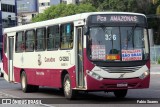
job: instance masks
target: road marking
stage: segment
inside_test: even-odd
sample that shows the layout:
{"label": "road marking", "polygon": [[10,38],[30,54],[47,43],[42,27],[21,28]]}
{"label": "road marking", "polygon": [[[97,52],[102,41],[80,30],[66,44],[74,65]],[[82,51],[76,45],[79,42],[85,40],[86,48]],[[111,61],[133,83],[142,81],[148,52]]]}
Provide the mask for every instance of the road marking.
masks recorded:
{"label": "road marking", "polygon": [[46,104],[40,104],[47,107],[56,107],[51,105]]}
{"label": "road marking", "polygon": [[[2,99],[3,99],[3,96],[5,100],[6,98],[11,98],[12,99],[12,98],[14,99],[14,98],[18,98],[18,99],[24,99],[19,97],[12,95],[0,91],[0,96],[2,96]],[[39,105],[45,106],[45,107],[55,107],[56,106],[48,105],[48,104],[39,104]],[[1,98],[1,97],[0,97]],[[26,99],[27,99],[27,98]],[[36,99],[36,98],[35,98]]]}
{"label": "road marking", "polygon": [[10,98],[21,98],[16,96],[15,96],[7,94],[8,93],[0,92],[0,96]]}

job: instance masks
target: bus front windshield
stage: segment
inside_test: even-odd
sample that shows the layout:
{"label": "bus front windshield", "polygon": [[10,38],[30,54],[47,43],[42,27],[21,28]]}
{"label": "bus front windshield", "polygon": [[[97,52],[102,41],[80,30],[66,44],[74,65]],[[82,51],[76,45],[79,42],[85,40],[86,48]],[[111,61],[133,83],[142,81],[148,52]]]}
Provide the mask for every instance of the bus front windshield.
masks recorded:
{"label": "bus front windshield", "polygon": [[131,27],[90,27],[89,29],[88,44],[89,56],[92,61],[136,61],[145,60],[148,58],[149,52],[148,44],[147,29],[146,29],[142,27],[137,27],[133,26]]}

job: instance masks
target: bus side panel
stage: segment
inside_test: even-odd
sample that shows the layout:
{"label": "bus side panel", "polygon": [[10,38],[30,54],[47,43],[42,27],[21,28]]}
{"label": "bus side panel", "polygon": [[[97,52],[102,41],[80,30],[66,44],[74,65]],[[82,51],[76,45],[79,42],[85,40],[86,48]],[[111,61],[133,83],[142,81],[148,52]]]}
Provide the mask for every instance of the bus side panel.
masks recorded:
{"label": "bus side panel", "polygon": [[19,82],[20,84],[20,74],[21,68],[14,67],[14,74],[15,82]]}
{"label": "bus side panel", "polygon": [[[51,87],[60,88],[62,87],[62,84],[61,84],[63,80],[61,82],[61,74],[63,70],[61,69],[34,69],[29,71],[33,71],[31,72],[27,72],[29,76],[33,75],[34,76],[32,77],[30,77],[29,82],[30,84],[43,86],[47,86]],[[72,67],[68,69],[67,70],[71,78],[72,84],[71,83],[72,88],[75,88],[76,84],[75,73],[74,74],[75,68],[76,67]],[[36,81],[35,79],[33,80],[33,77],[35,77],[36,77]],[[30,79],[32,78],[32,80]],[[35,81],[37,82],[34,82]]]}
{"label": "bus side panel", "polygon": [[[61,70],[51,70],[50,76],[50,80],[48,82],[50,83],[48,85],[52,87],[56,87],[58,88],[62,85],[60,84],[61,78],[60,80],[61,75],[59,74],[61,74]],[[46,82],[47,84],[47,81]]]}
{"label": "bus side panel", "polygon": [[36,72],[34,70],[30,69],[26,68],[28,69],[25,69],[27,75],[28,83],[29,84],[33,84],[34,85],[35,84],[36,86],[35,82],[36,84],[36,80],[35,76],[36,78],[35,74]]}
{"label": "bus side panel", "polygon": [[8,59],[6,55],[5,54],[4,52],[3,54],[3,67],[4,71],[8,76]]}
{"label": "bus side panel", "polygon": [[36,85],[45,86],[55,87],[59,88],[60,86],[60,80],[61,82],[60,78],[61,70],[57,69],[36,69],[34,70],[36,79]]}
{"label": "bus side panel", "polygon": [[[44,86],[48,86],[53,87],[60,88],[62,87],[61,80],[61,74],[63,70],[59,69],[38,69],[28,68],[23,70],[26,72],[27,76],[27,77],[28,84],[35,85]],[[67,70],[71,78],[71,82],[72,80],[71,84],[72,88],[75,88],[76,86],[76,80],[74,70],[75,72],[75,66],[72,67],[68,69]],[[14,73],[15,81],[20,83],[21,82],[20,77],[20,72],[22,68],[20,68],[14,67]]]}
{"label": "bus side panel", "polygon": [[[51,78],[48,82],[48,78],[46,82],[47,83],[49,83],[48,86],[59,88],[61,88],[63,84],[60,83],[62,83],[64,78],[61,80],[62,72],[64,70],[59,70],[61,69],[57,70],[52,70],[51,74],[50,72],[50,78]],[[71,82],[71,87],[74,88],[76,87],[76,80],[74,70],[75,72],[75,66],[72,67],[68,69],[67,70],[70,76]]]}
{"label": "bus side panel", "polygon": [[[50,86],[49,85],[51,82],[51,77],[50,79],[51,75],[49,74],[48,73],[49,70],[30,68],[25,68],[22,70],[24,70],[27,76],[27,80],[28,84],[33,85]],[[20,78],[22,68],[20,68],[14,67],[15,74],[14,72],[15,76],[15,81],[17,82],[21,82],[21,76]]]}
{"label": "bus side panel", "polygon": [[[35,77],[35,73],[33,69],[30,69],[26,68],[28,69],[23,69],[25,72],[27,76],[27,80],[28,84],[35,84],[36,82],[35,83],[36,78]],[[21,82],[21,76],[20,78],[22,68],[14,67],[14,73],[15,81],[17,82]]]}
{"label": "bus side panel", "polygon": [[[49,73],[47,77],[46,75],[44,79],[46,80],[42,80],[46,82],[44,83],[45,87],[47,83],[47,86],[56,87],[57,88],[61,88],[63,84],[60,83],[62,83],[64,78],[60,77],[62,76],[62,74],[63,70],[61,69],[53,69],[55,70],[51,70],[50,75]],[[71,82],[71,87],[74,88],[76,87],[76,82],[75,71],[74,73],[75,69],[75,66],[72,67],[68,69],[66,69],[68,72],[70,76]],[[51,79],[46,79],[48,78],[49,78]],[[62,78],[62,80],[60,79]]]}

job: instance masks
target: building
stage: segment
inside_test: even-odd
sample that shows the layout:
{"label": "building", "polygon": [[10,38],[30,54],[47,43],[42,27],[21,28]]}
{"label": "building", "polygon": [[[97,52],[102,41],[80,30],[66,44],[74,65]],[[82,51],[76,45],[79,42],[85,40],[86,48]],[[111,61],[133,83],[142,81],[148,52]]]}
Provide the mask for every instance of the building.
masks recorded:
{"label": "building", "polygon": [[66,4],[77,4],[82,1],[84,0],[62,0],[59,2]]}
{"label": "building", "polygon": [[55,5],[60,4],[61,0],[50,0],[51,5]]}
{"label": "building", "polygon": [[27,24],[25,23],[29,23],[32,21],[30,21],[37,13],[38,15],[38,7],[37,0],[17,0],[17,5],[18,19],[18,25]]}
{"label": "building", "polygon": [[45,9],[46,9],[52,5],[55,5],[60,4],[60,0],[37,0],[38,8],[38,13],[43,13]]}
{"label": "building", "polygon": [[2,40],[3,38],[2,33],[3,29],[9,27],[15,26],[17,25],[16,21],[17,23],[17,17],[16,19],[17,15],[17,5],[16,0],[0,0],[0,52],[2,48]]}
{"label": "building", "polygon": [[48,9],[46,8],[50,7],[51,3],[50,5],[50,0],[44,0],[46,1],[42,0],[39,0],[37,1],[39,5],[38,10],[39,13],[43,13],[45,9]]}
{"label": "building", "polygon": [[46,9],[51,6],[54,5],[60,4],[60,0],[37,0],[38,8],[38,13],[43,13],[45,9]]}
{"label": "building", "polygon": [[62,3],[69,4],[74,3],[72,4],[76,4],[82,1],[83,0],[17,0],[17,4],[18,18],[18,25],[22,25],[24,24],[31,23],[31,19],[37,15],[37,14],[42,13],[43,13],[45,9],[46,9],[52,5],[56,5]]}
{"label": "building", "polygon": [[37,14],[42,13],[43,13],[45,9],[46,9],[52,5],[56,5],[60,3],[60,0],[17,0],[17,4],[18,16],[18,25],[27,24],[27,23],[31,23],[31,19],[37,15]]}

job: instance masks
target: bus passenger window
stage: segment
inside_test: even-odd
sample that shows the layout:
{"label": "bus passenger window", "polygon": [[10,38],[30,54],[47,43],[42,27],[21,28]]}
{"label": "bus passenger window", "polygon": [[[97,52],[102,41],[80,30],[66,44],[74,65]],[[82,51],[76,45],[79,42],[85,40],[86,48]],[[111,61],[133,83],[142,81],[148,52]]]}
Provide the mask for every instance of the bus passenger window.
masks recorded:
{"label": "bus passenger window", "polygon": [[59,29],[59,25],[55,25],[57,26],[52,26],[48,27],[47,32],[47,50],[53,50],[54,48],[54,50],[59,48],[60,36]]}
{"label": "bus passenger window", "polygon": [[23,52],[25,48],[24,41],[24,32],[17,32],[16,35],[16,44],[15,48],[16,46],[15,51],[18,52]]}
{"label": "bus passenger window", "polygon": [[45,50],[45,40],[46,32],[46,28],[40,28],[36,30],[36,39],[35,43],[36,41],[35,46],[35,50],[39,50],[37,51],[41,50]]}
{"label": "bus passenger window", "polygon": [[34,41],[35,36],[34,38],[35,34],[34,30],[28,30],[30,31],[26,31],[25,35],[25,39],[26,43],[25,42],[26,50],[27,51],[34,51],[34,46],[35,42],[34,44],[35,40]]}
{"label": "bus passenger window", "polygon": [[73,34],[74,36],[73,30],[74,32],[73,24],[69,23],[70,24],[65,24],[61,26],[61,34],[62,32],[61,37],[61,49],[69,49],[73,48]]}

